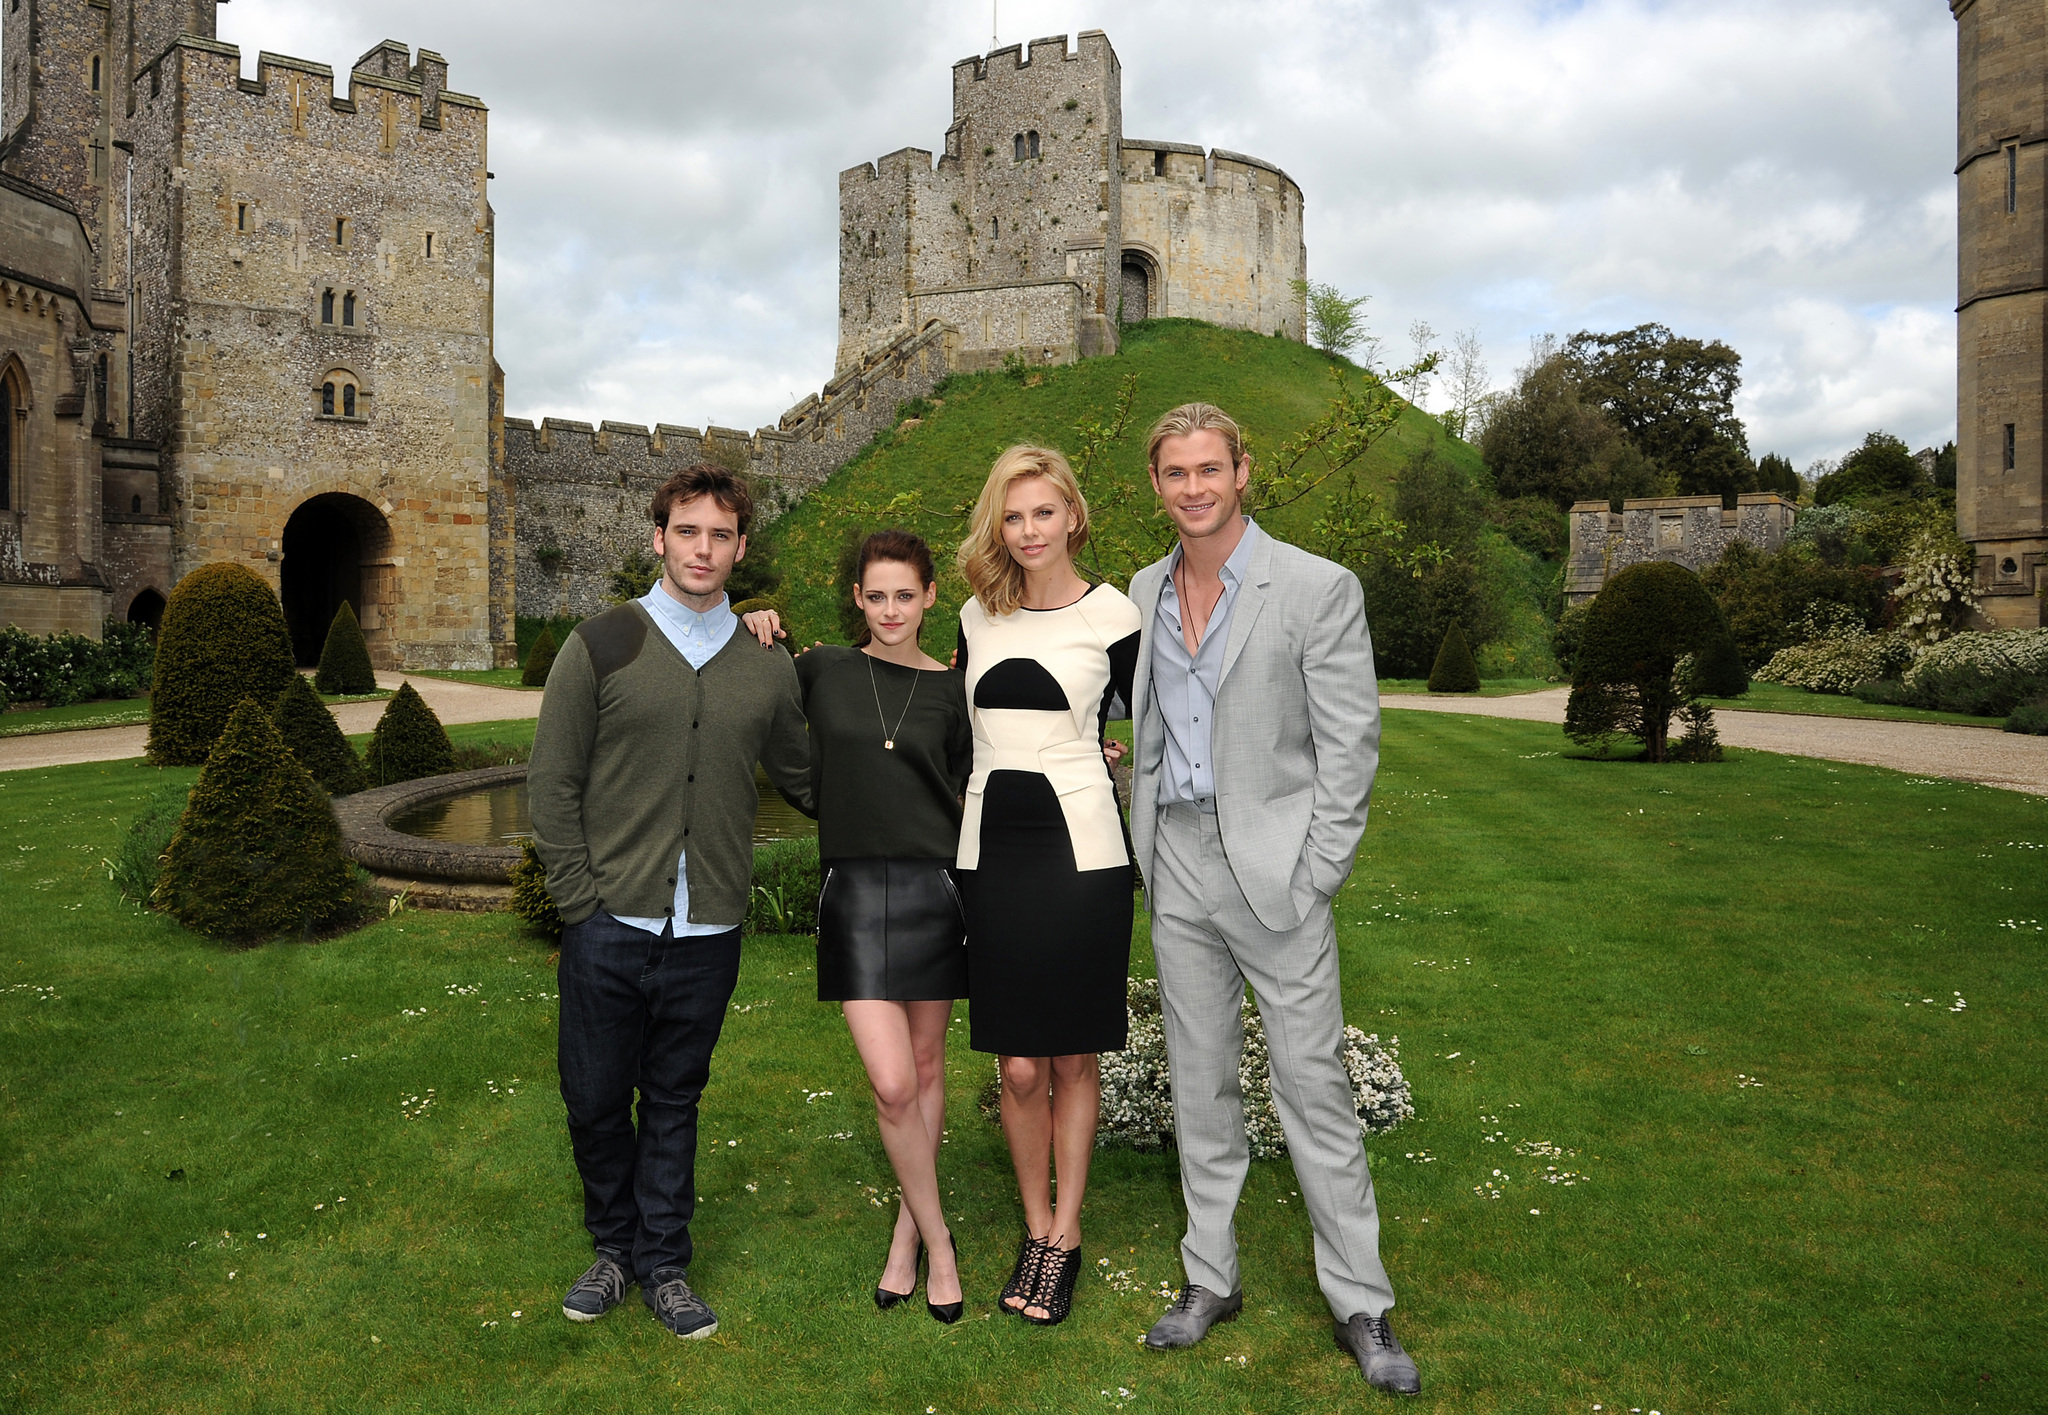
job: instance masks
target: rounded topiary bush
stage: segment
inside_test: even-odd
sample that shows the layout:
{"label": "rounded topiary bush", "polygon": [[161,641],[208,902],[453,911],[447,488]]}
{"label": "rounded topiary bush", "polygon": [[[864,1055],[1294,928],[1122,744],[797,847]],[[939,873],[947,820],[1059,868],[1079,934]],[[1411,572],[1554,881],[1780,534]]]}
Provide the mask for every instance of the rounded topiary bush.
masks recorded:
{"label": "rounded topiary bush", "polygon": [[558,644],[551,626],[543,626],[530,650],[522,671],[522,684],[526,686],[544,686],[550,670],[558,652]]}
{"label": "rounded topiary bush", "polygon": [[175,586],[166,605],[158,637],[153,675],[148,754],[159,765],[194,765],[204,761],[243,698],[272,703],[296,673],[289,633],[276,595],[260,577],[236,562],[218,562],[195,569]]}
{"label": "rounded topiary bush", "polygon": [[1478,691],[1480,683],[1477,665],[1461,626],[1454,621],[1446,631],[1427,681],[1428,690],[1433,693],[1461,693]]}
{"label": "rounded topiary bush", "polygon": [[311,934],[346,920],[355,908],[354,867],[343,854],[340,833],[324,793],[286,747],[266,711],[250,697],[239,704],[216,741],[165,854],[152,902],[190,929],[214,938],[249,944],[284,933]]}
{"label": "rounded topiary bush", "polygon": [[286,746],[322,787],[332,795],[344,795],[364,789],[366,780],[362,762],[324,703],[304,676],[295,673],[291,682],[279,696],[273,708],[273,720]]}
{"label": "rounded topiary bush", "polygon": [[545,933],[558,935],[563,931],[564,923],[547,888],[545,868],[530,837],[525,837],[518,842],[522,858],[510,868],[512,894],[507,906],[509,911]]}
{"label": "rounded topiary bush", "polygon": [[375,729],[365,755],[365,767],[370,783],[379,786],[445,773],[453,769],[453,749],[442,723],[409,682],[405,682],[387,705]]}
{"label": "rounded topiary bush", "polygon": [[1689,674],[1690,691],[1700,696],[1728,698],[1741,696],[1749,690],[1750,680],[1735,640],[1731,635],[1717,640],[1694,657]]}
{"label": "rounded topiary bush", "polygon": [[1573,684],[1567,706],[1565,730],[1576,741],[1603,745],[1615,735],[1633,736],[1643,743],[1645,760],[1667,761],[1670,717],[1694,695],[1676,673],[1681,658],[1703,654],[1730,635],[1721,610],[1695,573],[1671,562],[1649,562],[1628,567],[1610,578],[1588,608],[1574,662]]}
{"label": "rounded topiary bush", "polygon": [[375,691],[376,683],[367,645],[355,612],[345,599],[337,610],[325,640],[313,683],[322,694],[361,694]]}

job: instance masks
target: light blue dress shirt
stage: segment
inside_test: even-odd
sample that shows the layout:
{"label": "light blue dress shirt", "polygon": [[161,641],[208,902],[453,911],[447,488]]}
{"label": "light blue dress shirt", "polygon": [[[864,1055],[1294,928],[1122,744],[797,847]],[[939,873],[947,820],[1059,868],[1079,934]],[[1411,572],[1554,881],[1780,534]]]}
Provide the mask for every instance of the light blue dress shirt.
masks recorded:
{"label": "light blue dress shirt", "polygon": [[[658,583],[639,601],[657,627],[693,669],[701,670],[731,639],[739,624],[727,597],[711,610],[700,614],[675,599]],[[738,926],[741,921],[722,924],[689,922],[687,851],[678,856],[672,925],[674,937],[720,934]],[[672,920],[659,917],[616,917],[623,923],[658,935]]]}
{"label": "light blue dress shirt", "polygon": [[1152,657],[1153,687],[1165,730],[1165,750],[1158,797],[1159,804],[1191,803],[1208,813],[1214,813],[1214,765],[1210,750],[1215,698],[1218,691],[1233,609],[1248,565],[1253,538],[1264,533],[1247,516],[1243,536],[1219,572],[1224,591],[1207,622],[1195,654],[1187,652],[1175,576],[1183,551],[1178,545],[1172,553],[1157,608]]}

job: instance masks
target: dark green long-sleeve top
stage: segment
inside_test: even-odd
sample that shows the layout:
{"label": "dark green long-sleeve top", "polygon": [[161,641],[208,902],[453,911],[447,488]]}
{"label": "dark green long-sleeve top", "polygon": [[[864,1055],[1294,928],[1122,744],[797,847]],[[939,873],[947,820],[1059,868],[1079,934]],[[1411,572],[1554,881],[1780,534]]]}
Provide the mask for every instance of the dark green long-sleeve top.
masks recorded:
{"label": "dark green long-sleeve top", "polygon": [[795,660],[812,738],[812,787],[817,806],[821,857],[828,860],[858,858],[941,859],[949,862],[957,855],[962,809],[959,800],[973,766],[973,746],[962,672],[916,669],[877,659],[858,649],[820,645]]}
{"label": "dark green long-sleeve top", "polygon": [[661,917],[673,914],[676,861],[686,858],[690,922],[720,923],[744,918],[752,879],[752,834],[758,799],[753,767],[758,760],[781,794],[804,811],[812,808],[809,746],[795,668],[787,651],[738,631],[700,670],[691,668],[638,603],[627,603],[583,622],[567,640],[548,675],[529,768],[528,795],[536,848],[546,868],[548,889],[566,923],[579,923],[600,908],[616,916]]}

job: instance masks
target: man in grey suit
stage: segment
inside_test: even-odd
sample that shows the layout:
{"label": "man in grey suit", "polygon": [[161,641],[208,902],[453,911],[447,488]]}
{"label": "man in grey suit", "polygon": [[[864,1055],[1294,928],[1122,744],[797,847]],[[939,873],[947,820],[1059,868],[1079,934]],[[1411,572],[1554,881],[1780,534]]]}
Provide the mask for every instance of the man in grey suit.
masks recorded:
{"label": "man in grey suit", "polygon": [[1156,423],[1147,452],[1151,479],[1181,537],[1175,552],[1136,574],[1129,593],[1143,617],[1134,698],[1133,845],[1149,894],[1188,1226],[1181,1246],[1187,1283],[1145,1340],[1155,1350],[1190,1346],[1242,1309],[1234,1218],[1249,1163],[1239,1076],[1244,985],[1253,987],[1268,1039],[1274,1098],[1314,1229],[1318,1281],[1335,1317],[1335,1335],[1376,1389],[1417,1394],[1420,1375],[1386,1319],[1395,1298],[1379,1255],[1379,1224],[1350,1081],[1342,1059],[1343,1021],[1331,899],[1350,873],[1364,827],[1380,738],[1377,687],[1360,583],[1348,570],[1270,537],[1240,511],[1251,467],[1235,422],[1210,404],[1187,404]]}

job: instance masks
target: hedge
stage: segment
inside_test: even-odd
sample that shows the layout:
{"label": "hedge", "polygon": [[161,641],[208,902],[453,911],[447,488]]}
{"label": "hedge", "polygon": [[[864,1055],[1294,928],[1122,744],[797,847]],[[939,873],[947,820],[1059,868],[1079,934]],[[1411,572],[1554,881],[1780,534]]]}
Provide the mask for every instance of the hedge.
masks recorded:
{"label": "hedge", "polygon": [[376,689],[374,672],[362,630],[351,605],[345,599],[338,609],[325,639],[313,683],[320,693],[341,695],[371,693]]}
{"label": "hedge", "polygon": [[319,784],[332,795],[344,795],[362,790],[368,783],[361,759],[344,735],[334,717],[305,676],[295,673],[273,707],[273,719],[285,744]]}
{"label": "hedge", "polygon": [[365,767],[370,783],[379,786],[446,773],[453,769],[453,748],[442,723],[409,682],[404,682],[381,714],[365,754]]}
{"label": "hedge", "polygon": [[1461,626],[1454,621],[1446,631],[1427,681],[1428,690],[1433,693],[1462,693],[1479,691],[1480,680],[1477,666]]}
{"label": "hedge", "polygon": [[535,687],[545,686],[549,672],[558,653],[557,641],[551,626],[543,626],[526,659],[522,672],[521,682],[524,686]]}
{"label": "hedge", "polygon": [[215,562],[194,570],[175,586],[166,606],[158,638],[153,681],[148,751],[151,760],[166,766],[203,763],[240,702],[247,698],[272,704],[296,674],[290,636],[276,595],[258,575],[235,562]]}
{"label": "hedge", "polygon": [[40,637],[10,625],[0,630],[0,703],[38,701],[54,707],[98,699],[133,698],[147,690],[154,669],[155,637],[147,626],[109,619],[104,623],[99,641],[66,630]]}

